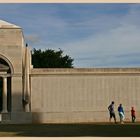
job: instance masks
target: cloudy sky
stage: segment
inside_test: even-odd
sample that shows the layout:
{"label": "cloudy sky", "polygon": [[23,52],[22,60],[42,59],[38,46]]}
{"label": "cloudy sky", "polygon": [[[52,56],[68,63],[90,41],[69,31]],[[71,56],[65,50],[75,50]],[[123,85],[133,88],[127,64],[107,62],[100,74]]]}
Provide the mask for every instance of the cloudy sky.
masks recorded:
{"label": "cloudy sky", "polygon": [[26,42],[33,48],[39,49],[46,49],[51,48],[56,50],[60,49],[64,50],[64,53],[70,55],[74,60],[74,67],[85,67],[89,68],[94,67],[140,67],[140,4],[81,4],[16,4],[4,4],[0,3],[0,19],[10,22],[22,27],[24,32]]}

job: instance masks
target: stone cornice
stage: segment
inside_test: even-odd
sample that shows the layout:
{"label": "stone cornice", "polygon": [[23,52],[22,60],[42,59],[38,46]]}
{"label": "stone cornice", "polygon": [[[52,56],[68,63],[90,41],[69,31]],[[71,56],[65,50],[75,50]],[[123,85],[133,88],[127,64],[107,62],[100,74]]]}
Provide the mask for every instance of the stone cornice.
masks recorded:
{"label": "stone cornice", "polygon": [[68,75],[66,74],[71,75],[77,74],[77,75],[81,74],[83,75],[96,74],[94,75],[101,74],[99,75],[106,74],[140,74],[140,68],[41,68],[39,69],[36,68],[32,69],[30,74],[33,75]]}
{"label": "stone cornice", "polygon": [[20,27],[14,24],[7,22],[3,20],[0,20],[0,28],[3,29],[15,29],[20,28]]}

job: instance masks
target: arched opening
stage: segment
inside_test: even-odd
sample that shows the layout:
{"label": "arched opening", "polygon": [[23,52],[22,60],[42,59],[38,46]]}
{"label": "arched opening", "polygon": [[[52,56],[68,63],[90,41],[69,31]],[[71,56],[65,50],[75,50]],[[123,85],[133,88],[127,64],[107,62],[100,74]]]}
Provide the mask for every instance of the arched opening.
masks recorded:
{"label": "arched opening", "polygon": [[8,63],[2,58],[0,58],[0,112],[2,112],[3,108],[3,77],[5,77],[6,75],[7,80],[6,85],[7,83],[7,111],[10,112],[11,112],[11,69]]}

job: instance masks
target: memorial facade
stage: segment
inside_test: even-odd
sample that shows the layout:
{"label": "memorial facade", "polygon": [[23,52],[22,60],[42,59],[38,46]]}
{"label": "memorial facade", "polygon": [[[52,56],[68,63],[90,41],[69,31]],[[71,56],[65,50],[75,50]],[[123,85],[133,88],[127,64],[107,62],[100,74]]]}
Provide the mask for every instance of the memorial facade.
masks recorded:
{"label": "memorial facade", "polygon": [[108,105],[112,102],[110,101],[115,101],[115,109],[118,122],[119,118],[117,110],[118,105],[122,103],[124,108],[126,117],[125,120],[127,121],[131,121],[130,111],[132,106],[134,106],[136,110],[137,120],[140,120],[140,68],[79,68],[49,69],[51,68],[41,69],[33,68],[31,61],[31,54],[29,49],[26,45],[24,41],[24,37],[23,33],[22,28],[13,24],[0,20],[0,99],[1,123],[70,123],[81,123],[104,122],[108,122],[109,120]]}

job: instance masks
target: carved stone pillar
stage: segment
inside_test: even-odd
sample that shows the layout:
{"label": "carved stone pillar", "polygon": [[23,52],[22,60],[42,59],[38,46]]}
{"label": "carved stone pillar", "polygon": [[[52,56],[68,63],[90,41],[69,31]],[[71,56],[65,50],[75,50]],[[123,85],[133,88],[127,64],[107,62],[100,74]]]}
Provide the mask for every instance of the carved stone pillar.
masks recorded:
{"label": "carved stone pillar", "polygon": [[3,103],[2,108],[3,106],[2,113],[7,113],[8,112],[7,109],[7,77],[3,77]]}

